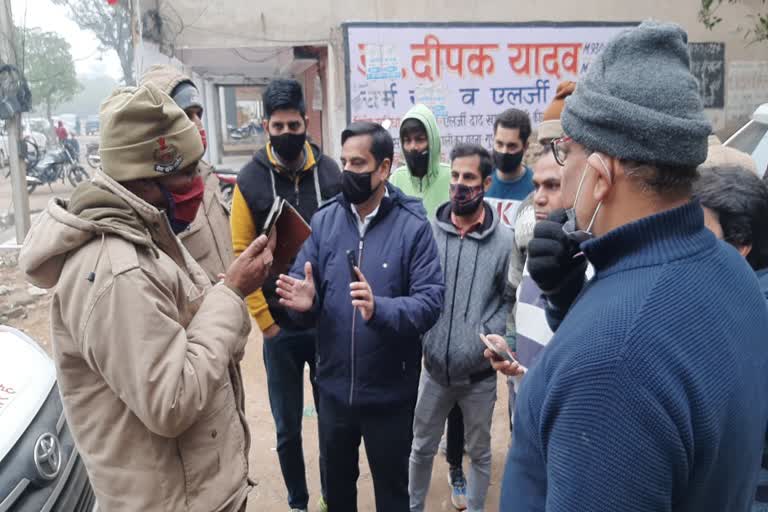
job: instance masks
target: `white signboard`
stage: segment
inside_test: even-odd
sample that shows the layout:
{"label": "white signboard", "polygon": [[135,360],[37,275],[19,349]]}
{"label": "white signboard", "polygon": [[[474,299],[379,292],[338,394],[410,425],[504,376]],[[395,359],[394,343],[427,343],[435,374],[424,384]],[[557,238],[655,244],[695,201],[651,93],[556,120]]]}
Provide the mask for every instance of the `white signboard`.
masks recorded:
{"label": "white signboard", "polygon": [[380,123],[390,119],[390,130],[398,146],[400,120],[415,103],[423,103],[430,107],[438,118],[444,159],[456,142],[475,142],[491,148],[494,118],[507,108],[514,107],[528,111],[534,126],[540,121],[544,110],[554,97],[558,83],[567,80],[577,80],[610,38],[633,24],[582,23],[578,24],[543,23],[535,24],[421,24],[351,23],[345,25],[347,68],[347,116],[349,121],[368,120]]}

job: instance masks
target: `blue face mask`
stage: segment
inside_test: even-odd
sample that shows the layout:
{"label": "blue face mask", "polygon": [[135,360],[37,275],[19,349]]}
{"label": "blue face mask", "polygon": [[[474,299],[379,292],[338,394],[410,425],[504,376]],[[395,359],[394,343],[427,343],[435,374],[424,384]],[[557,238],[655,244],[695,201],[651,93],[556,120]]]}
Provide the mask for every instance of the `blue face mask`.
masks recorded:
{"label": "blue face mask", "polygon": [[587,164],[582,173],[575,197],[573,206],[566,211],[567,220],[563,226],[563,230],[568,238],[578,245],[594,237],[592,230],[597,215],[602,205],[602,201],[599,202],[586,229],[582,230],[577,228],[576,205],[580,196],[587,169],[591,167]]}

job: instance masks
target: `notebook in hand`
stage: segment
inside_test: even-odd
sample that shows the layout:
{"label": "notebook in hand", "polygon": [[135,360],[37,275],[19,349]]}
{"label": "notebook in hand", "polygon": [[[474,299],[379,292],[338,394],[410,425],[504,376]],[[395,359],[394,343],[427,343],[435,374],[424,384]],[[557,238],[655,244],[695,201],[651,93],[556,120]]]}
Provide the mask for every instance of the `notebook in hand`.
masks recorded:
{"label": "notebook in hand", "polygon": [[273,256],[273,264],[271,270],[273,274],[287,273],[293,261],[298,254],[304,242],[311,233],[311,228],[293,206],[282,198],[276,197],[265,221],[262,233],[268,235],[274,231],[276,238],[276,245]]}

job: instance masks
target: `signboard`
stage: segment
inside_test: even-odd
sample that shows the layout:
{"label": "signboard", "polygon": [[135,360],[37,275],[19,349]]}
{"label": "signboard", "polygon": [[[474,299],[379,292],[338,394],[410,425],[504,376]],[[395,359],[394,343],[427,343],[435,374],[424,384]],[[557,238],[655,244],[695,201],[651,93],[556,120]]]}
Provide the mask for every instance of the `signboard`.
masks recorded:
{"label": "signboard", "polygon": [[399,152],[399,128],[401,119],[414,104],[422,103],[430,107],[438,119],[444,160],[453,145],[459,142],[473,142],[491,148],[494,117],[512,106],[529,112],[534,128],[541,119],[545,108],[553,99],[558,83],[567,80],[578,80],[611,37],[635,23],[578,23],[490,24],[345,23],[347,94],[347,120],[391,121],[390,129]]}
{"label": "signboard", "polygon": [[[493,126],[497,115],[511,107],[527,111],[535,128],[541,120],[546,106],[553,100],[559,82],[568,80],[577,81],[611,38],[637,23],[539,23],[505,24],[351,23],[344,25],[346,58],[347,122],[365,120],[389,125],[389,130],[395,142],[395,163],[401,160],[399,133],[401,119],[414,104],[422,103],[429,107],[436,116],[440,132],[442,159],[447,162],[451,147],[460,142],[477,143],[491,150],[493,143]],[[512,227],[520,200],[486,198],[499,214],[502,224]]]}
{"label": "signboard", "polygon": [[690,59],[690,68],[692,73],[698,81],[700,92],[705,108],[713,108],[720,109],[724,108],[725,96],[725,43],[706,42],[704,43],[689,43]]}

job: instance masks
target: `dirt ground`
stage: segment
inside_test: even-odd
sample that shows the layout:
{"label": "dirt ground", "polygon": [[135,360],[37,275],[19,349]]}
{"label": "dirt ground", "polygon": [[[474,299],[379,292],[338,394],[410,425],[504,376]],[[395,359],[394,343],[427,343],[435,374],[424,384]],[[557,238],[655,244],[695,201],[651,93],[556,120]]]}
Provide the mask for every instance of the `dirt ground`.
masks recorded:
{"label": "dirt ground", "polygon": [[[248,512],[288,510],[286,493],[279,467],[275,444],[275,432],[267,395],[266,376],[262,356],[262,337],[256,325],[250,337],[242,367],[245,380],[247,415],[249,419],[252,437],[250,460],[250,475],[258,484],[249,497]],[[48,310],[50,306],[50,294],[36,296],[39,291],[29,288],[14,265],[9,265],[9,257],[0,254],[0,285],[12,290],[0,296],[0,315],[15,301],[28,303],[23,305],[25,316],[6,320],[7,324],[22,330],[38,341],[44,349],[50,353],[50,336]],[[498,510],[501,477],[509,440],[509,433],[506,407],[508,394],[505,380],[500,377],[498,383],[498,398],[493,419],[492,439],[493,451],[492,484],[489,490],[486,511]],[[316,511],[320,491],[318,463],[317,418],[315,414],[307,369],[305,383],[304,449],[311,497],[309,511]],[[435,462],[432,483],[426,508],[428,512],[454,510],[450,503],[447,476],[448,467],[443,457],[438,455]],[[364,512],[375,511],[371,473],[362,453],[359,483],[359,511]],[[465,457],[465,472],[470,462]]]}

